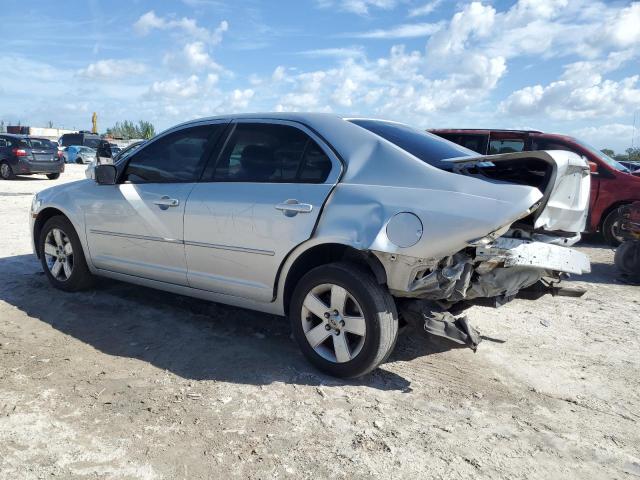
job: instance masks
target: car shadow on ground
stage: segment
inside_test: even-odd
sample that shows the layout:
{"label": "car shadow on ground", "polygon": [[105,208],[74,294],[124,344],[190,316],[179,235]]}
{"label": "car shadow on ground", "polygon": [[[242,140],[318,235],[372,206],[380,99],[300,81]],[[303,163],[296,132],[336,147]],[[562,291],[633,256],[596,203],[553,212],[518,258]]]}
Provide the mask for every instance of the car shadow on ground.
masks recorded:
{"label": "car shadow on ground", "polygon": [[[14,306],[28,315],[109,355],[133,358],[146,362],[187,379],[263,384],[278,382],[325,386],[360,385],[383,390],[411,391],[410,381],[382,367],[361,379],[344,381],[320,373],[305,360],[291,336],[290,327],[284,318],[195,299],[107,279],[99,279],[94,289],[84,292],[68,293],[57,290],[50,286],[34,255],[0,258],[0,271],[4,273],[0,289],[0,299]],[[458,345],[440,339],[429,339],[424,332],[413,332],[400,336],[391,361],[406,361],[454,348]]]}

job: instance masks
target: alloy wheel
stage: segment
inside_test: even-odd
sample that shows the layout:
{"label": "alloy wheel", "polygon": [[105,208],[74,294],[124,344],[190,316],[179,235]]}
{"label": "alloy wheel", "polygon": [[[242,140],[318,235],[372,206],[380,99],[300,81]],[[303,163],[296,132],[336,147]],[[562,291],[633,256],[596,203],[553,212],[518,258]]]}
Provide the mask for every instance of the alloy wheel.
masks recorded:
{"label": "alloy wheel", "polygon": [[5,163],[4,163],[0,165],[0,176],[5,179],[9,178],[11,174],[11,171],[9,165]]}
{"label": "alloy wheel", "polygon": [[343,363],[354,359],[360,352],[364,345],[366,334],[366,324],[363,310],[353,296],[344,288],[335,284],[322,284],[313,288],[306,296],[303,302],[301,320],[304,333],[307,341],[317,354],[329,361],[335,363]]}
{"label": "alloy wheel", "polygon": [[70,239],[60,228],[52,228],[45,237],[44,249],[44,253],[47,266],[51,274],[56,280],[64,282],[68,280],[72,274],[74,261],[72,244]]}

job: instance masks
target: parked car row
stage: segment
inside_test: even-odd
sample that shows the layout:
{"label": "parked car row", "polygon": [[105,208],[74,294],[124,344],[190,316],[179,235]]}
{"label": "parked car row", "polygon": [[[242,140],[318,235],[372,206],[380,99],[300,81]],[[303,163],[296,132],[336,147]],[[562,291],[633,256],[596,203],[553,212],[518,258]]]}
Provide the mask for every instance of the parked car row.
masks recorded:
{"label": "parked car row", "polygon": [[569,247],[579,239],[587,220],[591,176],[588,161],[569,151],[526,151],[485,156],[431,134],[398,123],[323,114],[273,114],[217,116],[181,124],[113,159],[109,148],[99,148],[94,178],[60,185],[39,192],[33,199],[30,216],[34,249],[52,286],[70,292],[90,287],[95,276],[105,276],[181,294],[289,317],[295,338],[305,356],[317,367],[335,376],[352,377],[368,373],[389,357],[395,345],[400,321],[418,312],[426,330],[475,348],[480,337],[464,322],[454,317],[454,312],[474,303],[501,305],[522,294],[532,299],[549,292],[568,293],[557,283],[568,275],[590,271],[589,257]]}

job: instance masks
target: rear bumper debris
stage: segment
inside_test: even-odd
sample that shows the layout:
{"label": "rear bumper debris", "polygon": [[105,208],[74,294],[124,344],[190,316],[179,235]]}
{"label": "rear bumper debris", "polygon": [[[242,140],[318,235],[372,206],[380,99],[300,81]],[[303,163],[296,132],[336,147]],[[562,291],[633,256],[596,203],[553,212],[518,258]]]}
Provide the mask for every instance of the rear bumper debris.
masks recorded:
{"label": "rear bumper debris", "polygon": [[[486,298],[495,299],[496,307],[515,298],[519,291],[538,283],[543,279],[550,285],[572,273],[579,274],[590,272],[590,262],[588,256],[576,250],[562,246],[536,241],[501,237],[484,246],[470,247],[455,254],[441,259],[423,259],[379,252],[373,252],[382,263],[387,274],[387,285],[394,296],[401,298],[414,298],[452,303]],[[546,293],[567,294],[547,288]]]}
{"label": "rear bumper debris", "polygon": [[466,316],[455,316],[449,312],[443,311],[436,306],[429,303],[418,300],[410,300],[403,303],[401,310],[407,321],[417,325],[419,322],[424,322],[424,330],[429,334],[448,339],[454,343],[468,347],[475,352],[482,339],[478,331],[471,326]]}

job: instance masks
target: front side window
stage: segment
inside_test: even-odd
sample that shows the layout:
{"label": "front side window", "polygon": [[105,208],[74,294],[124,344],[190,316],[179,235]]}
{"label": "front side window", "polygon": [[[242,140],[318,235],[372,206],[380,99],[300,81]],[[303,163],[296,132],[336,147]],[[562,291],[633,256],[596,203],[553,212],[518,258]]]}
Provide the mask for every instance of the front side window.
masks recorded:
{"label": "front side window", "polygon": [[194,182],[198,180],[205,160],[204,155],[206,147],[210,138],[221,133],[224,125],[204,125],[182,129],[163,136],[135,153],[131,158],[124,172],[123,181],[133,183],[165,183]]}
{"label": "front side window", "polygon": [[305,133],[299,129],[288,125],[260,123],[239,123],[232,133],[212,172],[205,172],[204,179],[225,182],[282,183],[321,183],[325,181],[332,167],[331,161],[320,147]]}

